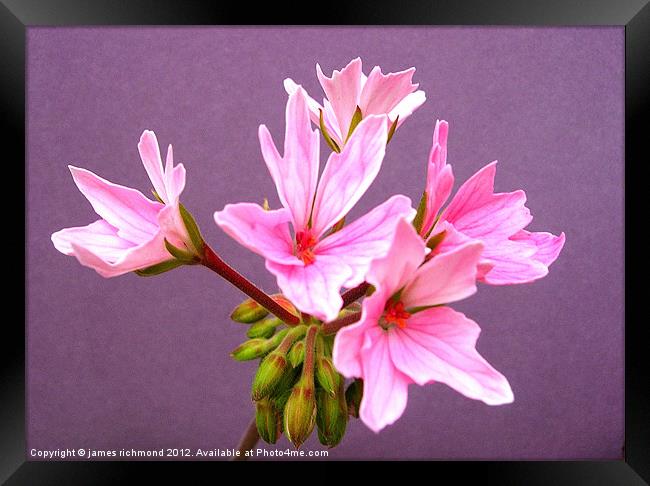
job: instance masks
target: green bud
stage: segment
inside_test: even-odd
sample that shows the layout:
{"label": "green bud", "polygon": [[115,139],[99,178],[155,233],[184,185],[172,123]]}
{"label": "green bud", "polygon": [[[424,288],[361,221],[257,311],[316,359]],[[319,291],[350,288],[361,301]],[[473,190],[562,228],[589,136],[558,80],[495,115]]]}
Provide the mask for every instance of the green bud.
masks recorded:
{"label": "green bud", "polygon": [[323,389],[317,389],[316,395],[317,407],[316,423],[318,428],[318,436],[321,444],[331,447],[336,446],[344,436],[347,425],[348,417],[348,412],[344,392],[344,385],[342,379],[337,390],[337,395],[333,397]]}
{"label": "green bud", "polygon": [[284,329],[270,339],[265,339],[259,338],[251,339],[243,343],[231,352],[231,357],[238,361],[244,361],[256,359],[264,355],[278,346],[283,338],[286,336],[289,331],[288,329]]}
{"label": "green bud", "polygon": [[252,389],[252,396],[253,400],[259,400],[272,392],[280,380],[287,369],[288,363],[286,353],[275,350],[264,358],[260,364],[253,380]]}
{"label": "green bud", "polygon": [[359,411],[361,400],[363,396],[363,379],[356,379],[348,386],[345,392],[345,397],[349,414],[356,418],[360,417],[359,416]]}
{"label": "green bud", "polygon": [[295,343],[292,347],[288,353],[288,357],[291,364],[294,368],[298,367],[302,363],[304,359],[305,351],[305,346],[304,341],[300,341]]}
{"label": "green bud", "polygon": [[339,375],[334,366],[332,359],[326,356],[322,355],[316,357],[316,374],[315,372],[316,379],[319,385],[332,396],[335,396],[339,383]]}
{"label": "green bud", "polygon": [[316,408],[315,389],[312,376],[307,375],[303,375],[296,385],[292,389],[291,393],[288,398],[284,410],[283,419],[285,432],[288,439],[298,449],[309,436],[313,430],[315,423]]}
{"label": "green bud", "polygon": [[231,314],[230,317],[233,321],[241,323],[254,323],[266,317],[269,313],[266,309],[254,300],[249,298],[245,300],[234,309]]}
{"label": "green bud", "polygon": [[270,444],[275,444],[281,433],[282,427],[282,419],[280,409],[277,408],[275,403],[267,398],[264,398],[256,402],[256,417],[255,415],[257,429],[260,436],[264,441]]}
{"label": "green bud", "polygon": [[259,338],[261,337],[266,338],[270,337],[274,334],[276,327],[282,324],[281,320],[277,318],[273,318],[255,322],[257,323],[252,324],[246,334],[249,338]]}

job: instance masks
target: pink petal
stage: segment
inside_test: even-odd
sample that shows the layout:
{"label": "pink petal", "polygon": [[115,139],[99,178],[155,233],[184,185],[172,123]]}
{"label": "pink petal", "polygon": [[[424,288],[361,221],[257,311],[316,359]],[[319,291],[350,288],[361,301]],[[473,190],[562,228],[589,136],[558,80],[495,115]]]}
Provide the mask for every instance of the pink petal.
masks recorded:
{"label": "pink petal", "polygon": [[[170,243],[178,248],[193,252],[192,244],[179,210],[178,204],[174,205],[167,205],[161,210],[158,216],[158,220],[160,228],[164,236]],[[201,249],[196,250],[201,251]]]}
{"label": "pink petal", "polygon": [[301,311],[312,315],[325,322],[333,320],[337,317],[342,305],[342,301],[339,292],[344,282],[350,278],[350,270],[346,267],[341,268],[339,258],[326,255],[319,255],[313,263],[305,266],[298,260],[299,264],[289,265],[280,263],[267,259],[266,268],[277,277],[277,282],[284,295]]}
{"label": "pink petal", "polygon": [[158,214],[164,205],[147,199],[142,193],[134,189],[114,184],[84,169],[69,166],[74,180],[79,189],[89,201],[96,212],[111,225],[118,229],[117,233],[120,237],[137,244],[150,240],[158,231]]}
{"label": "pink petal", "polygon": [[324,120],[324,124],[328,133],[333,140],[337,143],[339,147],[344,147],[344,141],[343,133],[347,136],[348,130],[344,130],[339,127],[339,123],[334,112],[330,102],[327,99],[323,99],[323,109],[324,111],[323,116]]}
{"label": "pink petal", "polygon": [[398,369],[418,384],[423,385],[432,381],[442,382],[469,398],[480,400],[489,405],[499,405],[513,402],[513,394],[507,379],[490,365],[474,348],[481,329],[476,323],[448,307],[438,307],[416,313],[409,318],[404,329],[393,328],[388,334],[390,353],[393,362]]}
{"label": "pink petal", "polygon": [[525,206],[526,196],[522,190],[509,193],[494,193],[493,189],[496,166],[496,161],[482,168],[462,185],[447,208],[441,215],[441,219],[453,223],[454,227],[469,237],[479,239],[487,244],[489,240],[498,242],[509,237],[525,227],[532,219],[530,212]]}
{"label": "pink petal", "polygon": [[157,138],[154,132],[146,129],[142,134],[138,144],[138,148],[143,164],[155,190],[161,199],[166,203],[170,201],[165,182],[165,175],[163,172],[163,166]]}
{"label": "pink petal", "polygon": [[426,101],[425,91],[419,90],[408,95],[401,100],[388,114],[389,119],[391,123],[399,116],[399,120],[397,125],[398,129],[410,115]]}
{"label": "pink petal", "polygon": [[186,172],[183,164],[179,164],[176,168],[173,164],[173,151],[171,143],[168,148],[166,160],[164,177],[167,200],[163,199],[168,204],[174,205],[178,203],[180,196],[184,189],[186,181]]}
{"label": "pink petal", "polygon": [[[320,123],[320,111],[322,107],[318,102],[308,95],[306,95],[306,99],[310,115],[311,121],[318,127]],[[291,78],[286,78],[283,83],[285,90],[289,96],[293,94],[302,86],[293,81]]]}
{"label": "pink petal", "polygon": [[411,206],[410,198],[398,194],[389,199],[349,225],[322,240],[315,248],[316,259],[323,255],[335,256],[339,258],[341,267],[346,267],[350,269],[351,275],[343,285],[347,287],[353,287],[363,282],[373,259],[379,258],[386,255],[392,243],[396,226],[401,219],[412,220],[416,211]]}
{"label": "pink petal", "polygon": [[223,210],[214,213],[214,218],[217,224],[230,236],[242,245],[267,259],[290,265],[302,265],[301,261],[293,255],[293,242],[289,230],[290,213],[285,209],[267,211],[258,205],[251,203],[227,204]]}
{"label": "pink petal", "polygon": [[410,381],[400,370],[396,368],[391,358],[387,333],[378,326],[368,330],[365,335],[366,341],[362,354],[362,362],[364,385],[364,392],[360,407],[360,418],[369,428],[376,432],[393,423],[402,415],[406,407],[408,395],[408,385]]}
{"label": "pink petal", "polygon": [[401,300],[406,307],[413,307],[444,304],[463,299],[476,292],[476,268],[483,250],[483,245],[479,242],[469,242],[452,251],[435,256],[418,268],[402,292]]}
{"label": "pink petal", "polygon": [[286,121],[284,155],[280,156],[267,128],[262,124],[259,129],[259,136],[263,157],[276,185],[279,197],[284,207],[290,210],[294,227],[299,230],[306,228],[311,212],[313,199],[317,183],[319,167],[319,135],[317,131],[312,131],[306,99],[306,94],[300,86],[289,98],[286,109]]}
{"label": "pink petal", "polygon": [[362,64],[360,58],[356,58],[340,71],[333,70],[331,78],[326,77],[323,73],[319,64],[316,64],[317,76],[326,95],[331,104],[340,128],[341,135],[344,136],[347,134],[352,118],[358,104],[361,91]]}
{"label": "pink petal", "polygon": [[330,156],[321,177],[318,190],[314,204],[312,222],[312,230],[316,237],[320,237],[323,233],[348,213],[366,191],[379,172],[385,152],[387,132],[385,116],[371,116],[363,120],[358,126],[340,154],[333,152]]}
{"label": "pink petal", "polygon": [[547,232],[530,232],[525,230],[521,230],[509,239],[516,241],[528,241],[534,243],[537,249],[532,257],[544,265],[548,267],[556,260],[564,245],[565,241],[565,234],[563,233],[557,236]]}
{"label": "pink petal", "polygon": [[72,247],[72,243],[85,247],[105,260],[110,261],[116,261],[128,249],[136,245],[129,241],[119,237],[117,233],[118,230],[105,221],[100,219],[87,226],[79,227],[65,228],[51,235],[51,239],[56,249],[67,255],[74,255],[74,251]]}
{"label": "pink petal", "polygon": [[534,242],[525,240],[519,241],[505,240],[498,243],[487,245],[481,260],[488,263],[493,267],[481,277],[483,282],[494,285],[504,285],[526,283],[542,278],[548,274],[548,267],[534,258],[537,248]]}
{"label": "pink petal", "polygon": [[366,280],[389,297],[406,285],[424,259],[425,253],[425,244],[415,231],[412,225],[407,220],[401,220],[397,224],[389,251],[386,256],[374,260],[367,275]]}
{"label": "pink petal", "polygon": [[342,328],[336,334],[333,349],[333,359],[336,369],[346,377],[362,377],[362,371],[361,352],[367,330],[378,325],[378,321],[384,310],[385,304],[390,295],[378,288],[371,296],[364,299],[362,303],[362,314],[360,320],[356,323]]}
{"label": "pink petal", "polygon": [[360,106],[363,116],[374,114],[387,114],[394,108],[407,96],[412,93],[417,89],[418,85],[411,82],[415,69],[414,67],[400,72],[394,73],[382,74],[380,66],[375,66],[369,74],[360,96]]}
{"label": "pink petal", "polygon": [[95,252],[90,248],[74,242],[71,242],[72,251],[82,265],[92,268],[103,277],[113,277],[151,266],[174,258],[169,254],[164,245],[164,237],[161,231],[159,232],[149,240],[133,247],[127,249],[117,258],[106,258],[105,253],[101,255]]}
{"label": "pink petal", "polygon": [[427,172],[427,182],[426,186],[427,198],[427,205],[421,233],[423,235],[428,233],[440,209],[450,195],[454,182],[454,178],[451,166],[446,164],[447,158],[447,149],[448,125],[446,121],[437,121],[434,131],[432,148],[430,153]]}

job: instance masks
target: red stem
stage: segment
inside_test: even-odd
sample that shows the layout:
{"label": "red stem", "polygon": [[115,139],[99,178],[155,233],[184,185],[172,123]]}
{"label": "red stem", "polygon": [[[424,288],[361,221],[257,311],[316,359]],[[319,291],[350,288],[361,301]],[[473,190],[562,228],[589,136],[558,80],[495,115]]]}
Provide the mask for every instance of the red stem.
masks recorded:
{"label": "red stem", "polygon": [[341,328],[352,324],[358,321],[361,317],[361,312],[356,312],[345,316],[330,322],[323,324],[321,328],[321,332],[326,335],[334,334]]}
{"label": "red stem", "polygon": [[360,298],[364,296],[371,284],[364,282],[356,287],[348,290],[342,294],[343,304],[342,308],[344,308],[351,304]]}
{"label": "red stem", "polygon": [[201,263],[231,283],[240,290],[265,308],[270,312],[290,326],[294,326],[300,323],[300,318],[287,310],[279,304],[270,296],[230,266],[223,260],[205,243],[203,250],[203,257]]}
{"label": "red stem", "polygon": [[260,437],[257,429],[255,416],[249,424],[240,441],[237,447],[240,455],[233,457],[232,461],[245,461],[250,457],[246,455],[246,451],[252,450],[257,443]]}

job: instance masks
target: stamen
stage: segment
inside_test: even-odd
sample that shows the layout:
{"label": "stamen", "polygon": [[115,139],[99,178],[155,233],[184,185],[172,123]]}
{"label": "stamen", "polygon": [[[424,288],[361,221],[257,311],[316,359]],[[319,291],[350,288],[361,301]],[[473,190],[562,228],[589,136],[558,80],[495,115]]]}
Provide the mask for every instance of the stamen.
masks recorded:
{"label": "stamen", "polygon": [[301,231],[296,233],[296,256],[303,261],[305,265],[309,265],[315,262],[316,257],[313,250],[317,242],[316,238],[308,231]]}
{"label": "stamen", "polygon": [[385,313],[382,320],[389,326],[392,325],[397,325],[400,329],[404,329],[406,326],[406,322],[411,315],[411,314],[406,311],[404,305],[401,301],[397,301],[389,300],[386,305],[385,309]]}

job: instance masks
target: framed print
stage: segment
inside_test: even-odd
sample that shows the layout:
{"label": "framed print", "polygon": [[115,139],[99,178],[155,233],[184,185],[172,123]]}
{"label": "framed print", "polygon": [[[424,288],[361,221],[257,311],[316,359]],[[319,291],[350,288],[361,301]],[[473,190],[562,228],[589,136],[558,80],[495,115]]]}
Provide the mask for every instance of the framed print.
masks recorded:
{"label": "framed print", "polygon": [[377,18],[356,5],[340,20],[285,21],[284,25],[266,25],[189,1],[185,11],[175,2],[161,2],[155,13],[139,2],[114,12],[107,1],[76,8],[76,2],[5,4],[2,13],[7,64],[3,89],[9,112],[7,131],[25,165],[25,329],[15,326],[6,357],[2,476],[10,484],[34,483],[41,476],[117,479],[140,466],[155,470],[160,463],[244,459],[271,461],[433,461],[452,472],[470,465],[510,482],[641,484],[649,479],[647,385],[640,364],[646,361],[638,326],[626,319],[626,213],[630,203],[626,160],[643,160],[640,128],[647,114],[648,5],[631,2],[621,4],[536,6],[535,2],[460,10],[441,3],[433,11],[421,2],[408,13],[389,6]]}

